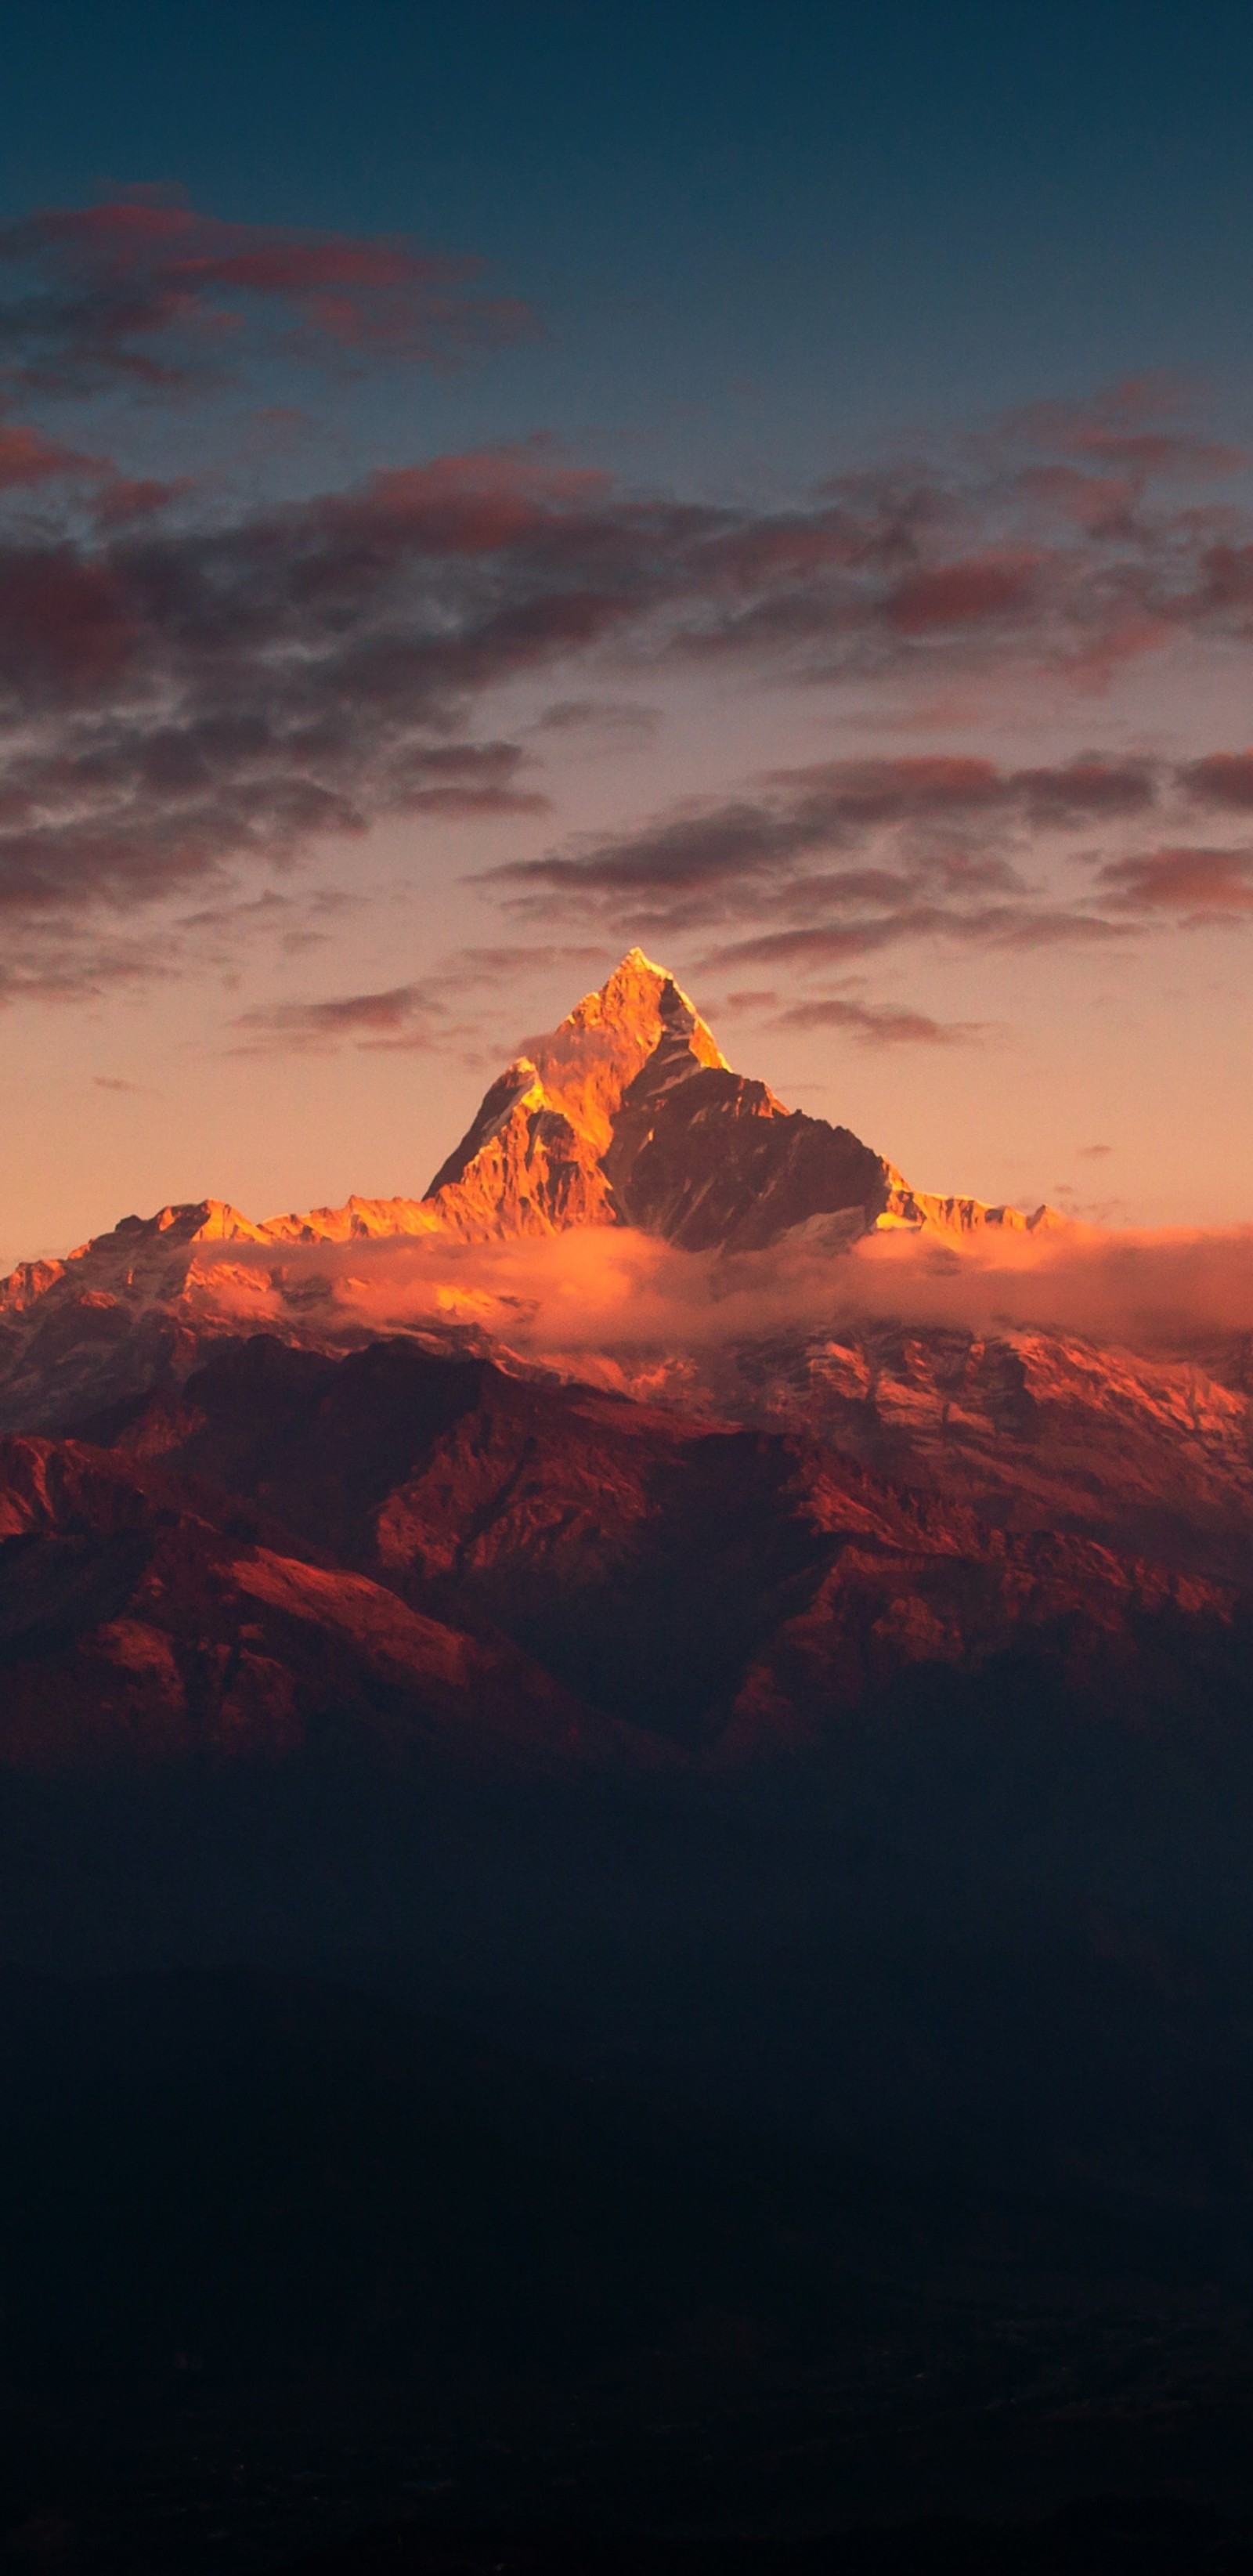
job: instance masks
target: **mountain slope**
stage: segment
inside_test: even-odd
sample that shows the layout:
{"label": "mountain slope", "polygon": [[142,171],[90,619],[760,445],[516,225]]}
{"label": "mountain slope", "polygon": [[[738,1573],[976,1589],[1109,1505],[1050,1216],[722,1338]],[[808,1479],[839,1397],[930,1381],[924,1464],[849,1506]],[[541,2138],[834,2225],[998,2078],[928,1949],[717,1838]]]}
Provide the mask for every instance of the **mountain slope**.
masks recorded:
{"label": "mountain slope", "polygon": [[21,1439],[0,1443],[0,1767],[57,1771],[197,1760],[270,1762],[332,1738],[391,1762],[431,1757],[460,1764],[531,1768],[648,1755],[624,1730],[594,1716],[506,1640],[479,1641],[407,1604],[374,1580],[308,1554],[230,1496],[80,1443]]}
{"label": "mountain slope", "polygon": [[[225,1347],[183,1387],[138,1400],[89,1444],[11,1441],[0,1459],[0,1640],[11,1677],[0,1750],[32,1759],[42,1725],[59,1742],[67,1707],[142,1731],[154,1709],[169,1708],[169,1749],[295,1749],[328,1711],[396,1750],[414,1743],[413,1724],[454,1726],[489,1759],[573,1750],[594,1761],[648,1744],[704,1765],[822,1743],[855,1712],[886,1706],[914,1680],[960,1697],[1012,1656],[1015,1694],[1035,1686],[1120,1727],[1175,1707],[1182,1663],[1194,1713],[1234,1705],[1245,1646],[1245,1612],[1233,1588],[1151,1568],[1080,1537],[991,1530],[960,1504],[913,1497],[810,1440],[691,1420],[584,1390],[513,1379],[485,1362],[443,1360],[394,1340],[336,1360],[259,1337]],[[251,1748],[246,1737],[253,1703],[270,1713]]]}

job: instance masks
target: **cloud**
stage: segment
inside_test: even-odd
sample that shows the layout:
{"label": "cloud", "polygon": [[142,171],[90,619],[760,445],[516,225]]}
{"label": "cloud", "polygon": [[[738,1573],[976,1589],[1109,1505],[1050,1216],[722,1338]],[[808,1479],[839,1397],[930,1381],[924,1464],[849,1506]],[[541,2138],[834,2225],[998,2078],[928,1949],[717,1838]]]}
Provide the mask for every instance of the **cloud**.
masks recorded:
{"label": "cloud", "polygon": [[[1172,842],[1104,855],[1090,837],[1175,818],[1204,801],[1236,812],[1253,799],[1253,755],[1219,753],[1182,766],[1086,753],[1065,763],[1010,769],[976,756],[849,760],[769,772],[732,798],[685,801],[633,830],[497,867],[483,879],[519,914],[543,917],[576,901],[624,930],[663,935],[754,921],[752,934],[720,943],[703,958],[705,970],[840,964],[909,943],[939,940],[979,949],[1030,949],[1115,942],[1166,919],[1187,926],[1253,915],[1253,850]],[[1037,874],[1044,835],[1085,874],[1072,892],[1045,895]]]}
{"label": "cloud", "polygon": [[817,920],[804,926],[752,935],[716,947],[701,962],[704,972],[735,971],[748,966],[814,968],[852,962],[910,942],[936,940],[974,949],[1027,951],[1059,946],[1089,947],[1111,943],[1124,934],[1120,924],[1108,922],[1102,915],[1060,907],[1034,907],[1029,904],[940,905],[919,903],[856,919],[835,927]]}
{"label": "cloud", "polygon": [[412,983],[373,992],[256,1006],[238,1015],[231,1025],[245,1033],[245,1042],[231,1051],[246,1054],[281,1052],[325,1053],[348,1041],[364,1051],[426,1052],[440,1042],[436,1025],[443,1016],[443,1004],[425,985]]}
{"label": "cloud", "polygon": [[730,992],[716,1008],[715,1017],[740,1018],[771,1013],[768,1025],[779,1030],[812,1030],[826,1028],[848,1031],[858,1045],[877,1049],[904,1046],[938,1047],[986,1044],[996,1033],[994,1024],[983,1022],[943,1022],[912,1006],[868,1001],[859,989],[859,978],[847,978],[841,993],[822,995],[782,1008],[776,988],[749,988]]}
{"label": "cloud", "polygon": [[289,347],[360,364],[366,358],[449,365],[478,350],[509,343],[535,331],[535,317],[524,304],[483,293],[481,261],[427,251],[405,236],[374,237],[221,221],[173,197],[147,192],[81,208],[53,208],[0,227],[0,376],[21,389],[64,396],[89,394],[119,383],[153,393],[231,371],[249,318],[277,319]]}
{"label": "cloud", "polygon": [[106,470],[99,460],[82,454],[43,434],[38,428],[0,417],[0,495],[28,490],[73,475],[96,475]]}
{"label": "cloud", "polygon": [[753,987],[730,991],[710,1013],[720,1018],[749,1016],[778,1006],[780,998],[778,991],[774,987],[762,988]]}
{"label": "cloud", "polygon": [[[232,858],[289,856],[325,833],[355,834],[389,811],[480,822],[543,809],[519,745],[460,739],[475,698],[495,680],[554,656],[612,612],[568,596],[562,565],[568,518],[589,506],[588,479],[531,455],[457,460],[372,480],[360,489],[220,527],[128,530],[95,543],[10,541],[0,549],[6,616],[0,635],[0,911],[74,910],[93,900],[126,906],[216,875]],[[536,602],[537,569],[519,585],[509,564],[526,550],[553,557],[558,599]]]}
{"label": "cloud", "polygon": [[611,737],[619,744],[646,743],[654,739],[662,721],[661,709],[639,702],[606,698],[574,698],[555,701],[544,710],[532,729],[537,733],[554,733],[565,736],[584,732]]}
{"label": "cloud", "polygon": [[[1153,806],[1156,792],[1153,770],[1144,761],[1106,761],[1089,754],[1064,765],[1005,771],[987,758],[932,755],[914,758],[845,760],[768,772],[754,793],[723,801],[692,801],[636,831],[496,871],[498,883],[557,888],[687,890],[710,879],[724,885],[731,877],[775,875],[800,857],[861,848],[883,828],[904,827],[920,832],[943,826],[996,823],[1045,829],[1139,813]],[[999,864],[994,858],[984,866],[994,874]]]}
{"label": "cloud", "polygon": [[689,1254],[627,1229],[590,1229],[558,1237],[465,1246],[436,1236],[302,1247],[205,1247],[205,1268],[215,1311],[281,1321],[286,1300],[303,1301],[314,1278],[322,1283],[319,1313],[328,1335],[469,1325],[528,1358],[611,1383],[615,1360],[632,1353],[677,1358],[782,1330],[811,1332],[830,1342],[888,1323],[941,1327],[990,1334],[1044,1328],[1153,1351],[1253,1328],[1253,1229],[1106,1232],[1075,1222],[1031,1235],[992,1234],[961,1249],[897,1231],[871,1237],[844,1254],[800,1231],[758,1254]]}
{"label": "cloud", "polygon": [[876,1049],[916,1046],[930,1047],[977,1046],[986,1042],[991,1032],[989,1022],[942,1022],[925,1013],[902,1005],[867,1003],[833,997],[813,999],[794,1005],[780,1013],[774,1025],[781,1029],[809,1030],[828,1028],[850,1031],[856,1045]]}
{"label": "cloud", "polygon": [[513,943],[508,945],[465,947],[441,960],[433,975],[441,992],[461,991],[483,986],[510,985],[529,973],[547,975],[558,969],[607,970],[614,962],[610,951],[602,946],[569,944],[534,947]]}
{"label": "cloud", "polygon": [[823,878],[824,900],[845,903],[901,900],[938,881],[950,889],[1015,884],[1012,871],[997,850],[939,837],[954,826],[1051,829],[1136,814],[1152,807],[1156,792],[1153,770],[1143,761],[1105,761],[1092,754],[1056,767],[1004,771],[986,757],[932,757],[846,760],[770,772],[753,789],[733,799],[688,801],[637,830],[496,869],[488,881],[529,896],[576,894],[613,903],[644,901],[660,907],[657,918],[689,922],[723,903],[731,887],[793,875],[799,860],[864,849],[877,835],[896,829],[912,836],[903,872],[879,868]]}
{"label": "cloud", "polygon": [[122,937],[105,930],[46,926],[21,927],[6,939],[0,961],[0,1010],[29,1003],[83,1005],[117,990],[138,990],[167,979],[179,970],[169,937]]}
{"label": "cloud", "polygon": [[1195,405],[1196,388],[1185,381],[1160,373],[1117,382],[1088,401],[1043,400],[1005,415],[993,434],[1012,450],[1031,449],[1055,456],[1078,458],[1125,475],[1134,491],[1154,477],[1212,478],[1229,476],[1249,463],[1249,451],[1242,446],[1214,440],[1188,424],[1183,416]]}
{"label": "cloud", "polygon": [[1149,917],[1167,913],[1184,926],[1199,926],[1253,915],[1253,850],[1182,846],[1167,847],[1105,863],[1098,874],[1112,904],[1131,914]]}
{"label": "cloud", "polygon": [[193,478],[179,477],[169,480],[153,478],[130,478],[111,473],[103,482],[92,503],[92,512],[96,525],[105,532],[149,517],[196,490]]}
{"label": "cloud", "polygon": [[575,902],[592,906],[621,927],[668,933],[781,913],[785,922],[713,952],[714,965],[855,958],[907,941],[937,937],[993,947],[1108,940],[1120,932],[1085,900],[1046,904],[1016,863],[1041,835],[1124,822],[1154,810],[1163,783],[1150,763],[1087,755],[1057,766],[1003,769],[984,757],[939,757],[848,760],[770,772],[737,798],[685,802],[633,831],[497,868],[486,877],[508,906],[542,915]]}
{"label": "cloud", "polygon": [[[40,519],[0,522],[0,911],[9,925],[55,916],[92,939],[102,919],[170,894],[221,901],[238,866],[293,862],[326,836],[360,837],[384,816],[490,824],[543,811],[543,793],[520,742],[475,738],[489,692],[522,677],[692,665],[734,654],[762,673],[803,683],[1018,670],[1089,671],[1104,657],[1198,634],[1243,637],[1253,613],[1253,540],[1216,543],[1205,514],[1138,507],[1120,533],[1067,525],[1029,545],[988,527],[1039,510],[1006,471],[1004,439],[991,460],[851,477],[782,511],[630,491],[545,444],[433,459],[292,503],[247,503],[101,472],[86,511],[39,457]],[[999,946],[1127,936],[1153,909],[1118,880],[1068,905],[1043,896],[1028,863],[1030,835],[1168,825],[1174,808],[1240,811],[1243,753],[1218,750],[1176,773],[1116,754],[1013,770],[979,758],[834,762],[765,774],[733,795],[678,804],[635,829],[569,845],[494,881],[499,898],[559,911],[573,900],[616,925],[733,930],[750,909],[763,937],[814,926],[830,959],[931,935]],[[45,297],[66,262],[98,263],[139,301],[92,327],[97,356],[165,342],[161,316],[237,290],[304,314],[325,290],[387,298],[418,291],[417,253],[216,226],[182,209],[144,200],[108,223],[42,216],[0,233],[12,259],[33,261]],[[611,715],[625,742],[627,701],[584,690],[555,699],[532,739],[567,740]],[[1134,407],[1110,400],[1117,435]],[[1094,863],[1122,862],[1107,840]],[[323,315],[323,336],[352,334]]]}
{"label": "cloud", "polygon": [[[507,946],[460,948],[437,960],[422,979],[382,990],[255,1006],[236,1016],[231,1025],[243,1035],[233,1054],[328,1053],[349,1044],[363,1051],[428,1052],[460,1048],[475,1030],[450,1016],[450,1005],[469,993],[505,991],[532,977],[566,969],[603,974],[612,961],[604,949],[575,944],[532,948],[516,943]],[[485,1001],[478,1006],[480,1024],[491,1021],[493,1007]],[[234,926],[235,911],[225,907],[222,918],[226,927]],[[272,898],[279,908],[288,909],[286,898]]]}
{"label": "cloud", "polygon": [[1215,753],[1186,765],[1179,772],[1180,786],[1186,797],[1197,804],[1238,812],[1253,811],[1253,751]]}
{"label": "cloud", "polygon": [[1040,560],[1033,555],[1023,553],[1008,556],[990,555],[957,561],[915,573],[890,591],[885,603],[886,618],[903,634],[918,635],[1002,621],[1022,611],[1030,602]]}

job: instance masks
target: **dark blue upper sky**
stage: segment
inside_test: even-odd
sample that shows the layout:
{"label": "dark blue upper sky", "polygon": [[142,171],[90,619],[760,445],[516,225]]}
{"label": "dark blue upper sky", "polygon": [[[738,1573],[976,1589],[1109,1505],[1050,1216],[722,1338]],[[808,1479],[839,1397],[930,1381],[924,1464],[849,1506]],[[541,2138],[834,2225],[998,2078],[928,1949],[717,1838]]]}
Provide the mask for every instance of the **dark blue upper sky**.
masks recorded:
{"label": "dark blue upper sky", "polygon": [[537,305],[548,337],[455,383],[371,391],[373,452],[552,427],[640,475],[757,486],[806,476],[881,439],[1151,367],[1200,371],[1238,405],[1247,378],[1247,310],[1253,273],[1253,12],[1245,5],[976,5],[960,0],[764,6],[513,0],[295,0],[47,0],[6,13],[0,116],[2,211],[75,202],[140,182],[175,183],[213,215],[253,222],[401,231],[486,256],[500,285]]}

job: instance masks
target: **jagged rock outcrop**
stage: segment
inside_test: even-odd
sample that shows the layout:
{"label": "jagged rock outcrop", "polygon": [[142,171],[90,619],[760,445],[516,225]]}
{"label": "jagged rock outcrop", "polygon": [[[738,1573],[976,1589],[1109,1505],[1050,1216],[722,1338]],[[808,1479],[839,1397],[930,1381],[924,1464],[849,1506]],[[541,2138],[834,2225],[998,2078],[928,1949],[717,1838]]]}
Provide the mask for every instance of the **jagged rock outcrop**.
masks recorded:
{"label": "jagged rock outcrop", "polygon": [[534,1042],[489,1091],[470,1129],[432,1181],[426,1204],[439,1224],[471,1240],[592,1225],[629,1225],[690,1250],[758,1248],[813,1218],[847,1215],[849,1235],[881,1225],[910,1226],[952,1239],[990,1226],[1036,1227],[1046,1216],[914,1192],[890,1163],[844,1128],[785,1107],[764,1083],[738,1075],[728,1066],[707,1026],[671,975],[634,947],[599,992],[588,995],[551,1036]]}
{"label": "jagged rock outcrop", "polygon": [[588,995],[550,1037],[536,1040],[489,1090],[469,1131],[432,1180],[427,1202],[442,1225],[468,1239],[640,1221],[628,1213],[624,1188],[634,1156],[626,1137],[642,1142],[649,1117],[661,1116],[674,1093],[704,1071],[730,1075],[711,1033],[673,979],[634,948],[599,991]]}

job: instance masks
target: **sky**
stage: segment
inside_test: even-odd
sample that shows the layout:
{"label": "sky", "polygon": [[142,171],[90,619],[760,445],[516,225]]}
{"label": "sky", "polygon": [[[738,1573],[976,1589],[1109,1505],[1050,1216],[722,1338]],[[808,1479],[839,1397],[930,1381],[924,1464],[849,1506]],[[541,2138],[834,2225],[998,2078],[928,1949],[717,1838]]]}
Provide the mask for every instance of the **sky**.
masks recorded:
{"label": "sky", "polygon": [[0,117],[0,1262],[68,1246],[131,1212],[212,1194],[254,1214],[424,1188],[496,1070],[639,941],[691,990],[730,1058],[797,1106],[847,1123],[923,1187],[1064,1207],[1114,1226],[1231,1225],[1253,1217],[1253,381],[1253,20],[1245,6],[689,5],[303,0],[11,4]]}

